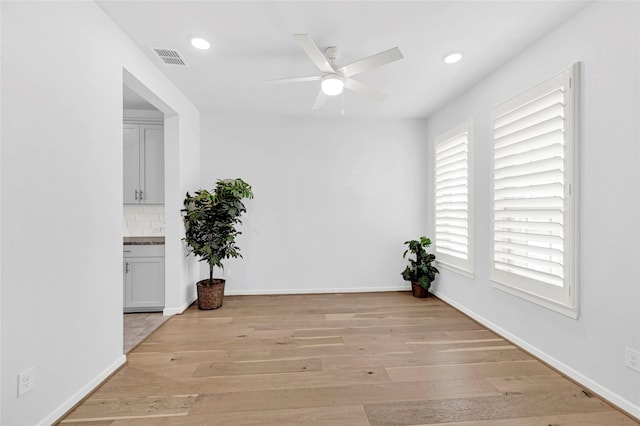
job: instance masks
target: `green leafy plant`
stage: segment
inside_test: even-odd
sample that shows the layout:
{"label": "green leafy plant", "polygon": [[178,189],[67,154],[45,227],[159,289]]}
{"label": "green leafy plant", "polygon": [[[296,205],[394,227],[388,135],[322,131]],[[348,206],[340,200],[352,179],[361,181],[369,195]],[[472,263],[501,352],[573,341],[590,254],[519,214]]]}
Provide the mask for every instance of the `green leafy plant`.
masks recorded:
{"label": "green leafy plant", "polygon": [[212,193],[203,189],[197,190],[193,196],[187,193],[184,202],[184,207],[181,211],[185,222],[185,238],[184,238],[191,252],[209,265],[209,283],[213,283],[213,269],[215,265],[223,270],[222,260],[241,257],[240,250],[236,243],[235,238],[242,233],[236,229],[235,225],[242,223],[240,217],[247,210],[242,200],[253,198],[252,187],[240,178],[234,179],[218,180]]}
{"label": "green leafy plant", "polygon": [[408,264],[401,274],[404,280],[414,283],[418,283],[423,288],[428,290],[436,275],[440,271],[431,264],[437,257],[433,254],[426,252],[426,248],[430,246],[431,242],[429,238],[423,236],[418,240],[411,240],[404,243],[408,247],[403,254],[403,258],[407,258],[408,253],[415,255],[415,259],[408,259]]}

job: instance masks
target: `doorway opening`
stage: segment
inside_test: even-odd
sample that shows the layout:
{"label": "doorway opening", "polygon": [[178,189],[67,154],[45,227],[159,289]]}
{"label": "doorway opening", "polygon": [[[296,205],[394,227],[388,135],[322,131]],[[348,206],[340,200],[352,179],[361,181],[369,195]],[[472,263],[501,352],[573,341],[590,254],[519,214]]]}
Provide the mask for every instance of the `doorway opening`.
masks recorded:
{"label": "doorway opening", "polygon": [[168,318],[162,315],[165,304],[165,271],[164,250],[165,240],[164,169],[164,114],[125,83],[123,87],[123,280],[123,353],[127,353],[147,337]]}

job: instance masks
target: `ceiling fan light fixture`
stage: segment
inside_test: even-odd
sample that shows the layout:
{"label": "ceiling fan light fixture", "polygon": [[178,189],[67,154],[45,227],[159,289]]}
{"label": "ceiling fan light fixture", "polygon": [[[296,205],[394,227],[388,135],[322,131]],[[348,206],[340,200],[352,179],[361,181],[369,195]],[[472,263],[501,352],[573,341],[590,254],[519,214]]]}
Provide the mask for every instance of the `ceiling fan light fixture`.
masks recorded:
{"label": "ceiling fan light fixture", "polygon": [[322,80],[321,87],[322,91],[325,95],[332,96],[338,95],[342,93],[344,87],[344,83],[342,79],[336,74],[329,74],[324,76]]}
{"label": "ceiling fan light fixture", "polygon": [[459,62],[462,58],[462,52],[458,51],[448,52],[443,58],[443,61],[448,64],[451,64]]}

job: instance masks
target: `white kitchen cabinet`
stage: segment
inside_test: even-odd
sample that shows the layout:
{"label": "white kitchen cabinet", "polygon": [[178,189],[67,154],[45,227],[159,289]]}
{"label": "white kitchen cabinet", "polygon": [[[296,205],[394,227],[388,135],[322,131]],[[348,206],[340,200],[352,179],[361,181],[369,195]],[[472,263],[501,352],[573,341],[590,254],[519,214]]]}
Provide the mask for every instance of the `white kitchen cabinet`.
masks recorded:
{"label": "white kitchen cabinet", "polygon": [[164,245],[124,245],[123,269],[124,277],[124,312],[140,312],[161,311],[164,307],[164,293],[165,289],[164,270]]}
{"label": "white kitchen cabinet", "polygon": [[150,124],[128,124],[123,125],[123,161],[124,171],[123,180],[124,184],[123,188],[124,204],[164,204],[164,131],[162,125]]}

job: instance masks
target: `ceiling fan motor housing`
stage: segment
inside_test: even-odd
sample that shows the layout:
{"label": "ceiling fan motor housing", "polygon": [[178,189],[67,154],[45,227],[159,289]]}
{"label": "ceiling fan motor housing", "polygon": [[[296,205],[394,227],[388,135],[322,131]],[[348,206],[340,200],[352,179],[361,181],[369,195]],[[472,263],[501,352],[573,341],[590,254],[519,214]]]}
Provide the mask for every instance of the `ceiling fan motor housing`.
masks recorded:
{"label": "ceiling fan motor housing", "polygon": [[324,52],[328,60],[333,63],[340,58],[340,52],[339,48],[334,46],[331,46],[326,48]]}

